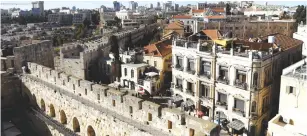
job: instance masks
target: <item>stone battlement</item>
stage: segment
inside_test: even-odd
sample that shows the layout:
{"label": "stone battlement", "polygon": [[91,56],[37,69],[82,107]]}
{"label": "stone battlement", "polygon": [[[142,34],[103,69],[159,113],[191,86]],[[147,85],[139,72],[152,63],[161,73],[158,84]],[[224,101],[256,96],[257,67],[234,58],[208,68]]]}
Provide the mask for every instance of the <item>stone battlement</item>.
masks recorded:
{"label": "stone battlement", "polygon": [[208,121],[188,115],[178,109],[172,108],[174,109],[166,108],[161,105],[129,95],[114,88],[108,87],[93,83],[89,81],[80,79],[52,69],[38,64],[29,62],[28,67],[31,73],[31,75],[47,82],[55,86],[60,87],[71,93],[88,100],[103,107],[113,111],[123,116],[128,117],[145,125],[158,129],[162,131],[171,135],[189,135],[193,130],[193,134],[206,135],[218,135],[218,125]]}

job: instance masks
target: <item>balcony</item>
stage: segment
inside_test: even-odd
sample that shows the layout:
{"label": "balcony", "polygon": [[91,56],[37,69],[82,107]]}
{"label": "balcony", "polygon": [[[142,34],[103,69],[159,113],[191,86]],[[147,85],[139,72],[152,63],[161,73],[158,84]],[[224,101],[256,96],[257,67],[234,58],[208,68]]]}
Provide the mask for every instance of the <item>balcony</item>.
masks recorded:
{"label": "balcony", "polygon": [[195,92],[189,89],[188,90],[187,88],[186,93],[190,95],[195,96]]}
{"label": "balcony", "polygon": [[228,109],[227,106],[228,106],[226,102],[217,101],[216,104],[217,105],[220,107],[221,107],[227,110]]}
{"label": "balcony", "polygon": [[199,74],[200,77],[206,77],[208,79],[212,78],[211,77],[210,71],[201,71]]}
{"label": "balcony", "polygon": [[234,83],[234,86],[241,89],[246,90],[247,90],[247,83],[241,81],[237,79]]}
{"label": "balcony", "polygon": [[229,82],[228,78],[223,76],[219,76],[217,80],[218,80],[218,82],[228,85],[229,83]]}
{"label": "balcony", "polygon": [[175,67],[177,70],[182,71],[183,71],[183,67],[181,65],[177,64],[176,63]]}
{"label": "balcony", "polygon": [[144,86],[144,80],[142,79],[138,79],[138,83],[137,81],[138,85]]}
{"label": "balcony", "polygon": [[191,68],[186,68],[186,72],[193,75],[197,72],[195,70],[191,70]]}
{"label": "balcony", "polygon": [[233,107],[232,111],[237,114],[241,116],[245,117],[245,113],[243,109],[241,109]]}
{"label": "balcony", "polygon": [[175,88],[181,91],[182,92],[183,92],[183,88],[182,85],[175,85]]}

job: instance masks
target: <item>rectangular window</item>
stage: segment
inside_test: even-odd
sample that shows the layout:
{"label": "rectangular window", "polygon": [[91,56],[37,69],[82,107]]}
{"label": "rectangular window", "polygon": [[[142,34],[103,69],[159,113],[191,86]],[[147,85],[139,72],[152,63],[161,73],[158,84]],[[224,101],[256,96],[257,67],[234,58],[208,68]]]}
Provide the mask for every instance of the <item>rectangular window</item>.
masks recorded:
{"label": "rectangular window", "polygon": [[133,112],[133,110],[132,106],[129,106],[129,113],[132,114]]}
{"label": "rectangular window", "polygon": [[11,60],[11,67],[14,67],[14,60]]}
{"label": "rectangular window", "polygon": [[228,68],[226,67],[221,66],[220,69],[219,73],[219,77],[222,78],[228,79]]}
{"label": "rectangular window", "polygon": [[75,84],[73,84],[73,90],[75,90]]}
{"label": "rectangular window", "polygon": [[112,100],[112,104],[114,108],[115,106],[115,100]]}
{"label": "rectangular window", "polygon": [[296,95],[296,88],[292,86],[287,86],[287,90],[286,90],[288,94],[291,94]]}
{"label": "rectangular window", "polygon": [[134,70],[131,70],[131,78],[134,78]]}
{"label": "rectangular window", "polygon": [[194,65],[194,60],[193,59],[189,59],[188,62],[188,70],[190,71],[194,71],[195,70]]}
{"label": "rectangular window", "polygon": [[146,64],[149,64],[149,60],[145,61],[148,63]]}
{"label": "rectangular window", "polygon": [[246,72],[245,71],[237,70],[236,81],[237,82],[241,83],[245,83],[246,81]]}
{"label": "rectangular window", "polygon": [[182,79],[176,78],[176,84],[178,87],[182,87]]}
{"label": "rectangular window", "polygon": [[139,110],[143,109],[142,108],[142,103],[140,101],[138,104],[139,106]]}
{"label": "rectangular window", "polygon": [[195,131],[193,130],[195,129],[190,128],[189,135],[190,136],[194,136]]}
{"label": "rectangular window", "polygon": [[234,108],[241,110],[239,111],[244,111],[244,101],[243,100],[235,99],[234,106]]}
{"label": "rectangular window", "polygon": [[219,102],[227,104],[227,95],[222,93],[218,93],[218,100]]}
{"label": "rectangular window", "polygon": [[152,114],[150,113],[148,113],[148,121],[152,121]]}
{"label": "rectangular window", "polygon": [[201,83],[201,92],[200,96],[203,97],[209,97],[210,87],[206,85],[202,85]]}
{"label": "rectangular window", "polygon": [[97,100],[100,100],[100,94],[97,94]]}
{"label": "rectangular window", "polygon": [[154,67],[158,66],[157,65],[157,62],[155,60],[154,62]]}
{"label": "rectangular window", "polygon": [[168,129],[172,129],[172,121],[169,121],[168,119]]}
{"label": "rectangular window", "polygon": [[87,95],[87,89],[85,89],[85,95]]}
{"label": "rectangular window", "polygon": [[182,65],[183,63],[183,58],[178,56],[177,57],[177,65],[180,67],[184,66]]}
{"label": "rectangular window", "polygon": [[201,64],[202,64],[201,67],[201,74],[206,74],[210,75],[211,67],[211,63],[206,61],[202,61]]}

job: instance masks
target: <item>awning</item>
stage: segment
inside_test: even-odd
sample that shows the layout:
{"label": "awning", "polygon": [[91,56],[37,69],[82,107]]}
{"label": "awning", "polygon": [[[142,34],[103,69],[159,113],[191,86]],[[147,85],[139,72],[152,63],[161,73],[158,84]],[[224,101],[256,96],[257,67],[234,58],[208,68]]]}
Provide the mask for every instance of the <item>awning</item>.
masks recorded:
{"label": "awning", "polygon": [[[225,112],[219,111],[215,114],[215,119],[218,120],[220,116],[221,121],[223,119],[227,119],[227,116],[223,113]],[[220,114],[220,115],[219,116],[219,114]]]}
{"label": "awning", "polygon": [[228,127],[236,130],[239,131],[244,128],[244,123],[239,120],[234,120],[236,121],[233,121],[226,125],[228,126]]}
{"label": "awning", "polygon": [[172,99],[174,103],[177,102],[182,101],[183,100],[182,96],[178,95],[176,95],[172,97]]}
{"label": "awning", "polygon": [[186,107],[189,107],[194,105],[194,102],[193,101],[188,99],[188,101],[187,99],[185,103],[184,103]]}

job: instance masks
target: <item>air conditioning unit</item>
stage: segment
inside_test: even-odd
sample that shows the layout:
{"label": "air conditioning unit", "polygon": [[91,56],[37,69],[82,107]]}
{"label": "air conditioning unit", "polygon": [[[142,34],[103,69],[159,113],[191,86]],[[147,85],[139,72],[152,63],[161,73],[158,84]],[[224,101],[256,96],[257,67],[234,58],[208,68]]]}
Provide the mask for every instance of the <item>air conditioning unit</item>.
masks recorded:
{"label": "air conditioning unit", "polygon": [[290,124],[290,119],[285,117],[283,117],[283,121],[288,124]]}

